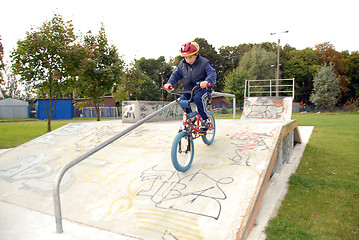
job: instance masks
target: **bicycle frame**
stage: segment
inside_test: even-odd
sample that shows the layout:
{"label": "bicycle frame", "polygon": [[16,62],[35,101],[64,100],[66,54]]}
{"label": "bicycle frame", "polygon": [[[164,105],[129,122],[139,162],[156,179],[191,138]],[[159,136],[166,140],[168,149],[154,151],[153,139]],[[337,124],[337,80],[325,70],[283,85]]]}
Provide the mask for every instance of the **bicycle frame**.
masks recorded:
{"label": "bicycle frame", "polygon": [[[197,105],[196,109],[189,114],[188,115],[185,111],[183,115],[183,120],[179,130],[173,141],[171,149],[171,158],[173,165],[175,169],[181,172],[187,171],[190,167],[194,158],[194,145],[193,140],[201,136],[204,143],[208,145],[212,144],[214,140],[215,134],[215,121],[214,116],[211,112],[207,112],[209,119],[209,129],[204,132],[200,130],[201,116],[199,115]],[[175,95],[176,101],[185,109],[189,108],[193,109],[193,97],[196,90],[201,88],[199,86],[195,86],[192,91],[182,92],[177,92],[172,88],[166,91]],[[190,100],[179,100],[178,94],[190,93]],[[210,105],[210,95],[207,100]],[[207,87],[211,87],[208,84]],[[193,117],[195,117],[193,122]]]}
{"label": "bicycle frame", "polygon": [[[201,136],[205,135],[206,134],[200,132],[200,128],[201,116],[199,115],[197,107],[196,108],[196,112],[194,125],[189,122],[189,117],[186,112],[185,114],[184,112],[183,119],[183,123],[181,127],[180,126],[180,131],[185,131],[189,134],[192,134],[193,139],[195,139]],[[176,101],[182,105],[180,101],[189,101],[185,104],[190,108],[193,108],[191,107],[193,96],[196,90],[201,89],[199,85],[196,85],[191,91],[183,92],[176,92],[172,87],[171,91],[167,92],[174,94],[176,99],[178,100],[177,95],[185,93],[190,93],[190,99],[188,100],[183,100],[179,101],[179,100]],[[211,130],[213,129],[213,125],[214,124],[210,123],[210,128],[207,130]],[[207,86],[211,88],[211,85],[210,84]],[[208,102],[209,102],[210,105],[210,99]]]}
{"label": "bicycle frame", "polygon": [[[195,121],[192,125],[189,121],[189,118],[187,113],[184,113],[183,116],[183,120],[181,128],[180,126],[180,131],[185,131],[192,134],[193,139],[195,139],[199,137],[204,135],[204,134],[200,132],[200,123],[202,118],[201,117],[198,113],[197,107],[196,109]],[[211,122],[208,130],[212,130],[213,129],[213,125]]]}

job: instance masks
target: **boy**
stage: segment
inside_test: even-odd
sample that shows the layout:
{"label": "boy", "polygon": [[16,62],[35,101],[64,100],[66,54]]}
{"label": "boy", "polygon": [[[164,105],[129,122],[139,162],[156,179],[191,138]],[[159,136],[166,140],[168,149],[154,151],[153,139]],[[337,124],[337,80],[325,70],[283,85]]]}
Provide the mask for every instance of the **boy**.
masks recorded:
{"label": "boy", "polygon": [[[188,42],[183,44],[180,51],[181,55],[184,59],[180,62],[176,70],[172,74],[170,78],[163,88],[169,90],[173,85],[177,84],[179,80],[184,79],[183,85],[184,91],[191,91],[198,81],[199,81],[201,89],[195,93],[193,99],[198,109],[198,112],[202,119],[200,131],[203,132],[207,131],[209,127],[209,122],[207,114],[206,99],[210,93],[205,89],[210,82],[213,87],[216,79],[216,72],[207,59],[200,56],[199,51],[199,45],[195,42]],[[180,100],[187,100],[190,98],[190,94],[186,93],[181,95]],[[182,108],[188,115],[191,111],[191,108]]]}

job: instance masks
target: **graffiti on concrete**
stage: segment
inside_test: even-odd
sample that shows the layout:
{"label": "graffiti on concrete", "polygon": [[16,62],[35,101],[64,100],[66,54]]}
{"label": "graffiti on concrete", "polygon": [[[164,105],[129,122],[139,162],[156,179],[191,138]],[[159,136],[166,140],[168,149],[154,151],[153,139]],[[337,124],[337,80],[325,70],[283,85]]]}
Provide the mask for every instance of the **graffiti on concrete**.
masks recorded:
{"label": "graffiti on concrete", "polygon": [[[18,157],[18,161],[12,164],[7,165],[0,168],[0,178],[1,178],[9,182],[21,181],[22,185],[21,189],[28,190],[36,193],[43,194],[47,195],[52,192],[53,183],[51,178],[48,177],[51,176],[58,170],[54,165],[55,161],[56,163],[57,158],[49,157],[44,153],[39,152],[39,153],[30,154],[21,156]],[[70,173],[65,175],[62,181],[61,187],[66,190],[73,182],[74,176]]]}
{"label": "graffiti on concrete", "polygon": [[[179,239],[194,239],[202,240],[204,239],[201,233],[197,218],[195,218],[184,214],[172,213],[170,214],[166,211],[155,209],[145,209],[134,212],[138,222],[138,228],[156,233],[162,233],[162,238],[158,239],[174,240]],[[157,236],[161,237],[161,235]]]}
{"label": "graffiti on concrete", "polygon": [[[226,177],[219,179],[214,179],[205,173],[200,171],[184,176],[180,175],[177,171],[161,170],[155,166],[151,168],[143,171],[140,178],[143,181],[153,180],[150,186],[146,185],[144,190],[142,189],[138,192],[137,196],[149,197],[157,208],[183,212],[215,219],[218,219],[221,213],[221,201],[226,200],[227,196],[222,186],[232,183],[235,180],[231,177]],[[201,182],[202,184],[200,188],[191,184],[192,181]],[[203,208],[199,206],[208,206],[205,211],[201,211]]]}
{"label": "graffiti on concrete", "polygon": [[277,97],[279,98],[269,97],[255,97],[251,98],[248,98],[245,100],[243,113],[242,116],[243,119],[277,119],[277,120],[285,118],[287,113],[291,110],[290,105],[291,98]]}
{"label": "graffiti on concrete", "polygon": [[[168,104],[168,102],[161,102],[141,101],[132,101],[128,102],[123,102],[123,122],[134,122],[144,118],[155,112]],[[174,105],[160,113],[151,120],[154,121],[158,121],[176,119],[181,119],[183,112],[182,108],[178,105]]]}
{"label": "graffiti on concrete", "polygon": [[[164,119],[169,119],[173,118],[180,117],[182,116],[182,112],[180,108],[176,105],[174,106],[173,106],[160,113],[157,118]],[[141,105],[141,119],[158,110],[166,105],[167,104],[153,104],[147,103]]]}
{"label": "graffiti on concrete", "polygon": [[235,153],[228,159],[235,165],[242,165],[251,166],[252,164],[251,159],[258,154],[258,151],[266,151],[270,150],[266,140],[274,137],[274,133],[275,129],[268,133],[258,132],[251,130],[248,127],[237,133],[231,136],[231,144],[235,146]]}
{"label": "graffiti on concrete", "polygon": [[180,238],[178,238],[171,232],[167,230],[166,229],[162,237],[163,240],[170,240],[170,239],[174,240],[178,240]]}
{"label": "graffiti on concrete", "polygon": [[[179,105],[175,105],[167,109],[158,115],[161,117],[167,118],[171,118],[182,117],[183,112]],[[165,106],[165,104],[157,104],[152,106],[151,107],[151,108],[153,112],[156,111]]]}
{"label": "graffiti on concrete", "polygon": [[124,109],[123,118],[128,119],[126,118],[130,118],[134,119],[136,118],[135,115],[135,104],[127,103],[129,102],[124,102],[123,105]]}
{"label": "graffiti on concrete", "polygon": [[[22,186],[19,188],[43,195],[51,195],[53,186],[53,178],[60,168],[63,165],[70,160],[75,158],[102,142],[104,138],[114,135],[113,129],[114,125],[96,127],[87,132],[85,136],[80,135],[86,126],[79,123],[70,124],[52,133],[46,134],[24,145],[25,150],[21,152],[13,163],[3,164],[0,168],[0,178],[8,182],[20,181]],[[105,167],[111,163],[99,153],[97,157],[90,157],[84,164],[91,167]],[[75,178],[70,170],[65,174],[61,184],[61,190],[66,191],[74,182]],[[57,147],[63,140],[62,136],[66,136],[78,135],[83,136],[77,140],[69,148],[66,144],[60,148]],[[52,153],[41,151],[41,147],[45,145],[49,145],[58,149]],[[37,146],[38,151],[27,153],[26,148]]]}

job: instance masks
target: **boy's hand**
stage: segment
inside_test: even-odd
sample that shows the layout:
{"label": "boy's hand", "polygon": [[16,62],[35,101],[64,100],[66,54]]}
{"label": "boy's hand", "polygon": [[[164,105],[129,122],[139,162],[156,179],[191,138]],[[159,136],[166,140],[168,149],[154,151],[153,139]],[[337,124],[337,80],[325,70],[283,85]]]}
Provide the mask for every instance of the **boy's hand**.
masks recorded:
{"label": "boy's hand", "polygon": [[172,85],[167,83],[168,84],[163,85],[163,89],[168,90],[172,89]]}
{"label": "boy's hand", "polygon": [[200,83],[200,87],[202,88],[206,88],[208,85],[208,81],[203,81],[201,82]]}

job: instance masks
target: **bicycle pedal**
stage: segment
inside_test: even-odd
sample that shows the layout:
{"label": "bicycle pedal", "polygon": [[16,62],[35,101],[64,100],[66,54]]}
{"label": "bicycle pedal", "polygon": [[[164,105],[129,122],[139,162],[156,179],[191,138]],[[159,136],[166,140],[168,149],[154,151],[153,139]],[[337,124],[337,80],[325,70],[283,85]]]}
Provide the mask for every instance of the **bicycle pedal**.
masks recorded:
{"label": "bicycle pedal", "polygon": [[206,132],[199,132],[198,135],[201,136],[205,136],[206,134]]}

